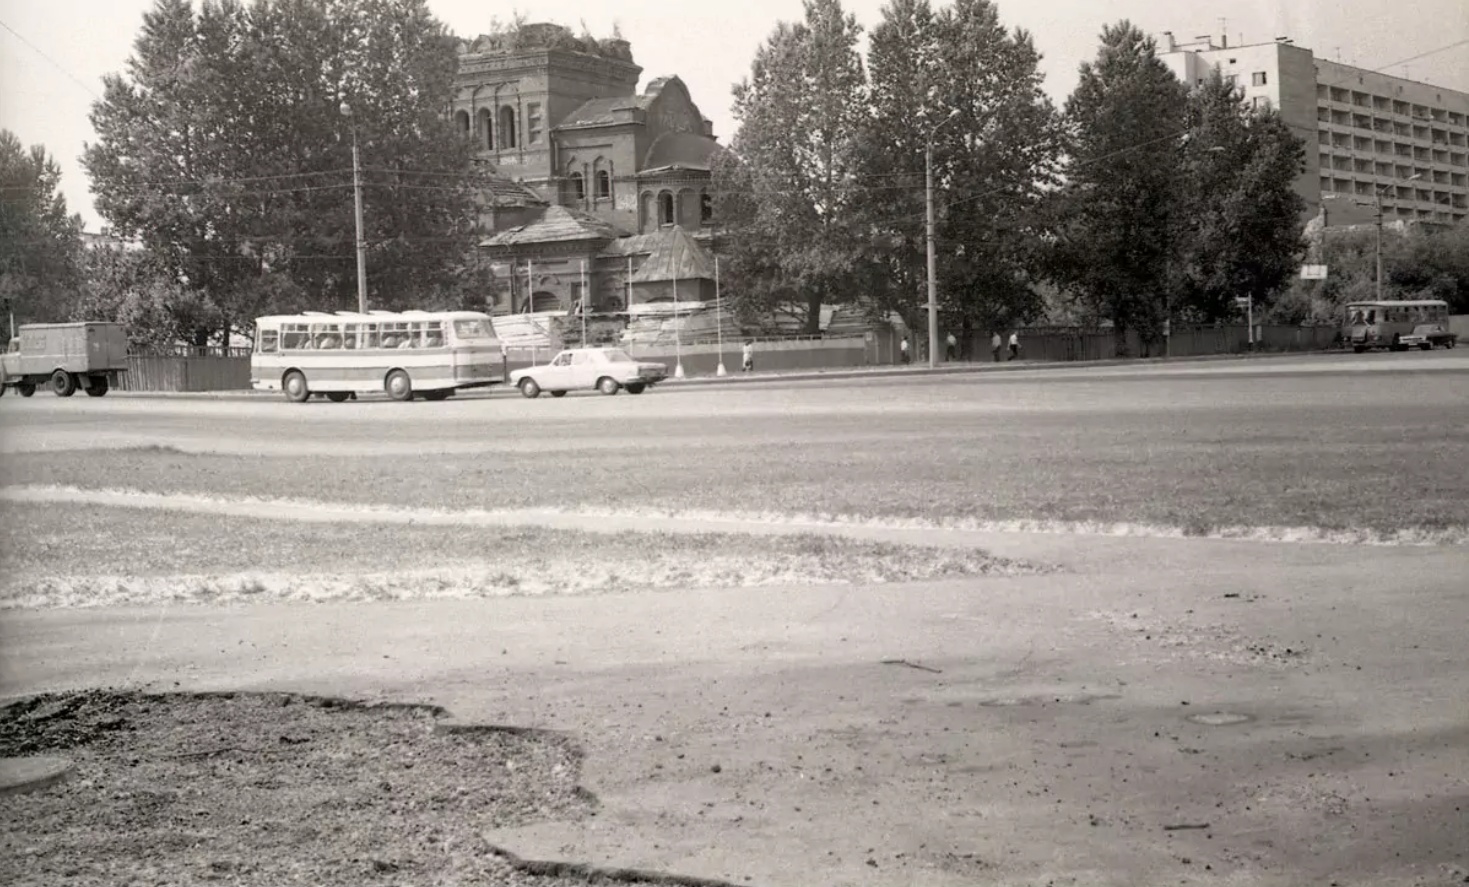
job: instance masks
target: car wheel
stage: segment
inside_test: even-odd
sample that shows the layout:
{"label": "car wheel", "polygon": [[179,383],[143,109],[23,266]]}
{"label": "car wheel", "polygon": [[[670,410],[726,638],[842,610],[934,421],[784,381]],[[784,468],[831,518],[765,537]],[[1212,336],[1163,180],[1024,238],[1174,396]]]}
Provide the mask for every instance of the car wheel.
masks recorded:
{"label": "car wheel", "polygon": [[328,392],[325,396],[330,401],[334,403],[341,403],[347,401],[350,397],[350,392]]}
{"label": "car wheel", "polygon": [[628,383],[625,387],[629,394],[637,395],[642,393],[646,390],[643,383]]}
{"label": "car wheel", "polygon": [[521,380],[518,387],[523,396],[530,399],[538,397],[541,391],[539,386],[532,378],[526,378]]}
{"label": "car wheel", "polygon": [[564,390],[558,390],[549,392],[553,398],[558,398],[563,397],[568,393]]}
{"label": "car wheel", "polygon": [[603,377],[597,384],[597,389],[603,394],[609,396],[617,394],[621,387],[618,382],[609,377]]}

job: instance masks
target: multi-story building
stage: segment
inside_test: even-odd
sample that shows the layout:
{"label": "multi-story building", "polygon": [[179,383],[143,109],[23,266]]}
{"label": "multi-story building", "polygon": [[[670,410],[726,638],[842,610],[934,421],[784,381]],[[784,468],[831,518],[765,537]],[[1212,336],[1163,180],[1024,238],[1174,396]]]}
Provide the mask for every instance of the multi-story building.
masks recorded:
{"label": "multi-story building", "polygon": [[654,78],[640,95],[636,90],[641,71],[626,40],[579,37],[555,24],[526,24],[508,32],[461,42],[451,114],[459,130],[477,145],[479,158],[493,168],[497,179],[482,203],[490,235],[480,246],[498,272],[494,313],[562,313],[581,305],[596,313],[626,312],[633,301],[659,301],[673,294],[686,301],[699,301],[712,286],[710,167],[719,144],[679,77]]}
{"label": "multi-story building", "polygon": [[[1270,106],[1306,141],[1306,167],[1296,185],[1314,217],[1325,207],[1328,224],[1337,224],[1332,205],[1375,204],[1380,197],[1384,219],[1457,225],[1469,218],[1469,93],[1401,78],[1315,57],[1312,51],[1284,39],[1269,43],[1229,47],[1227,41],[1198,36],[1193,43],[1180,43],[1168,32],[1160,40],[1160,56],[1185,83],[1196,86],[1215,69],[1242,88],[1247,101],[1257,107]],[[1341,222],[1361,213],[1342,211]]]}

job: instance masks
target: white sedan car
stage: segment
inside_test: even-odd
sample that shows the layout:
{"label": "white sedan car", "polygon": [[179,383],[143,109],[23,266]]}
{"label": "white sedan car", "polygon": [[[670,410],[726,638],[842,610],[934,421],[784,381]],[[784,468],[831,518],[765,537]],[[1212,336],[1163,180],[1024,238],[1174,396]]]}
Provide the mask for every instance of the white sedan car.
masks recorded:
{"label": "white sedan car", "polygon": [[510,375],[510,384],[518,388],[526,398],[536,398],[543,390],[555,397],[564,396],[569,390],[597,390],[606,395],[614,395],[624,387],[630,394],[639,394],[667,377],[665,364],[638,362],[621,348],[600,347],[566,349],[547,364],[513,371]]}

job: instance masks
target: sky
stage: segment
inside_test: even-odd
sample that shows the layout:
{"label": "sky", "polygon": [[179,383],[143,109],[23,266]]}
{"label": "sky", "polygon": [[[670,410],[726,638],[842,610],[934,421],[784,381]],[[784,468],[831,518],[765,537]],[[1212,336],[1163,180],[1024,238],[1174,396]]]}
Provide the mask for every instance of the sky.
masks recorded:
{"label": "sky", "polygon": [[[1078,65],[1095,55],[1101,26],[1126,18],[1154,36],[1170,30],[1182,41],[1198,35],[1228,35],[1231,46],[1288,37],[1322,57],[1469,92],[1469,43],[1402,65],[1402,61],[1469,38],[1469,4],[1461,0],[1171,0],[995,0],[1003,23],[1030,31],[1042,56],[1047,90],[1059,106],[1076,84]],[[0,0],[0,127],[13,131],[24,145],[43,144],[62,168],[62,189],[70,210],[81,214],[87,231],[97,231],[103,223],[92,208],[88,181],[78,159],[86,142],[96,139],[89,120],[91,105],[101,95],[103,75],[123,71],[150,0]],[[643,71],[639,89],[658,76],[679,75],[722,142],[728,143],[736,126],[729,109],[732,85],[746,76],[754,53],[778,23],[802,18],[802,0],[685,0],[517,0],[504,4],[483,0],[427,0],[434,14],[460,37],[473,37],[520,12],[529,21],[552,21],[605,38],[617,24]],[[844,5],[867,30],[879,23],[886,0],[845,0]]]}

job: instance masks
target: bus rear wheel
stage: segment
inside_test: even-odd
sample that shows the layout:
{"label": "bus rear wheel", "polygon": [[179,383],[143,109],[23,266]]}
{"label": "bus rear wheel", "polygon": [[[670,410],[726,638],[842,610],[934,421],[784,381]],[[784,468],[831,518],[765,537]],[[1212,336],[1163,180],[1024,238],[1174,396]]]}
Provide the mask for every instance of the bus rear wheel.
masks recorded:
{"label": "bus rear wheel", "polygon": [[310,392],[305,375],[297,370],[292,370],[286,374],[282,381],[282,388],[288,400],[294,403],[304,403],[310,398]]}
{"label": "bus rear wheel", "polygon": [[452,389],[438,389],[424,392],[422,396],[424,400],[436,402],[447,400],[453,393]]}
{"label": "bus rear wheel", "polygon": [[346,401],[350,398],[351,394],[350,392],[339,392],[327,392],[325,395],[328,400],[334,403],[341,403]]}
{"label": "bus rear wheel", "polygon": [[91,380],[84,390],[87,395],[91,397],[101,397],[107,394],[109,387],[109,383],[105,377],[96,377]]}
{"label": "bus rear wheel", "polygon": [[385,388],[389,396],[395,400],[402,401],[411,401],[413,397],[413,390],[410,377],[405,371],[398,369],[390,372],[385,379]]}

